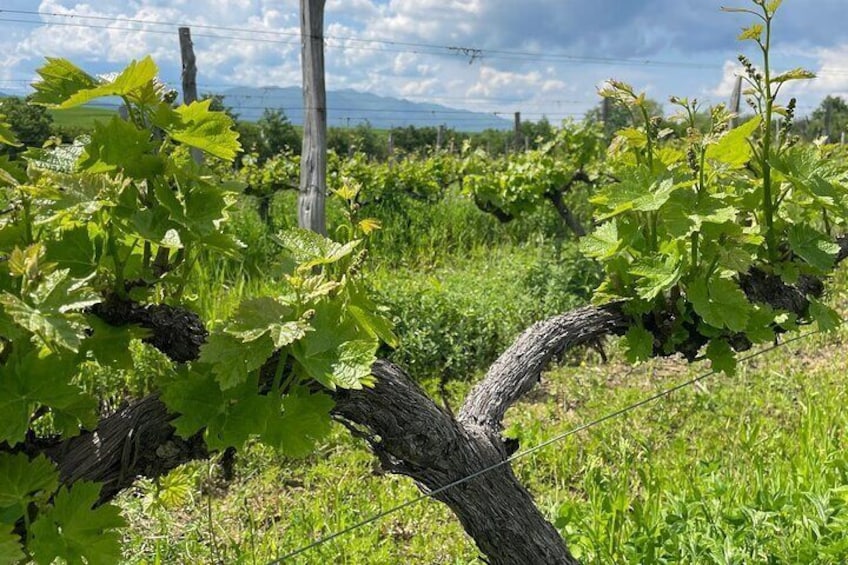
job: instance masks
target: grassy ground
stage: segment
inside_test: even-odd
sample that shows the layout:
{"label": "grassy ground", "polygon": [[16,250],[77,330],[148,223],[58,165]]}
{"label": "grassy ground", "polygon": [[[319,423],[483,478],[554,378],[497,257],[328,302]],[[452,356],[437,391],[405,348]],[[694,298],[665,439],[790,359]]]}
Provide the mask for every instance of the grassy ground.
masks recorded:
{"label": "grassy ground", "polygon": [[[514,463],[515,470],[547,517],[555,522],[574,552],[587,563],[844,563],[848,558],[848,427],[845,342],[848,334],[816,335],[743,364],[735,378],[720,376],[573,436]],[[419,494],[409,479],[382,475],[363,443],[339,428],[332,439],[307,460],[291,462],[255,446],[237,460],[235,481],[223,483],[214,464],[195,464],[176,472],[158,485],[145,482],[123,496],[120,503],[133,526],[127,537],[127,563],[263,563]],[[540,387],[507,414],[508,432],[527,448],[705,371],[704,365],[687,366],[675,360],[658,360],[632,368],[615,359],[603,366],[591,353],[581,365],[557,368],[546,374]],[[294,563],[480,563],[474,546],[450,513],[436,501],[424,501],[290,560]],[[450,387],[451,402],[455,407],[471,385],[456,380]]]}
{"label": "grassy ground", "polygon": [[59,126],[85,128],[91,128],[96,120],[103,122],[108,121],[112,116],[116,114],[116,110],[104,108],[88,106],[82,106],[63,110],[51,110],[49,111],[55,125]]}

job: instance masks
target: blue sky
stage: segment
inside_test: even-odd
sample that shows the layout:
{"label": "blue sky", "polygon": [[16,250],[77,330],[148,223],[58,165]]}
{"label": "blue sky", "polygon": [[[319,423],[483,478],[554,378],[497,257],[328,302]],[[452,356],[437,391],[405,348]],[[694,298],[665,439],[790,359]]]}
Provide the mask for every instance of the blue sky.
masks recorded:
{"label": "blue sky", "polygon": [[[723,4],[750,5],[750,0],[327,0],[325,22],[328,89],[346,88],[504,115],[517,111],[532,121],[544,115],[554,120],[581,115],[598,101],[595,89],[609,77],[628,81],[663,103],[671,95],[695,97],[708,103],[727,100],[732,87],[738,51],[754,56],[753,44],[742,45],[734,39],[747,18],[719,10]],[[95,0],[5,0],[0,7],[0,92],[23,93],[45,55],[66,57],[93,73],[116,71],[132,59],[152,53],[164,80],[177,86],[179,77],[178,23],[191,26],[197,53],[200,91],[219,91],[231,86],[290,86],[300,84],[298,2],[289,0]],[[848,96],[848,0],[784,0],[775,25],[774,64],[779,70],[803,66],[820,74],[817,79],[786,92],[798,96],[800,113],[808,113],[828,94]]]}

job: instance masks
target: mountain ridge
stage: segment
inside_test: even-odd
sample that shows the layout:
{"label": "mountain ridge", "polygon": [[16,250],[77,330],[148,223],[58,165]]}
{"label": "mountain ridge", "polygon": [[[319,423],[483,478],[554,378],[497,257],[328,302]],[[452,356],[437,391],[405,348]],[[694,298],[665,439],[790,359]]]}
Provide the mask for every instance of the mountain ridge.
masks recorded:
{"label": "mountain ridge", "polygon": [[[475,112],[432,103],[423,103],[349,89],[327,91],[327,109],[328,127],[352,127],[365,122],[378,129],[412,126],[419,127],[444,125],[458,131],[477,132],[486,129],[510,129],[512,122],[490,113]],[[294,125],[303,125],[303,103],[301,87],[235,87],[219,92],[225,105],[231,108],[242,120],[255,121],[259,119],[266,108],[282,110]]]}

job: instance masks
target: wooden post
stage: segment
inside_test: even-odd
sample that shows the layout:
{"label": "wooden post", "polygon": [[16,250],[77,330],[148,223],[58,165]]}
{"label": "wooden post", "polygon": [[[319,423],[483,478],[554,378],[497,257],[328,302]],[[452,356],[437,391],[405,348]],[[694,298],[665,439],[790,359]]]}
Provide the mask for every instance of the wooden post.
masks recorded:
{"label": "wooden post", "polygon": [[301,39],[302,47],[303,98],[305,107],[301,166],[300,187],[298,198],[298,225],[326,236],[325,200],[326,186],[327,120],[324,68],[323,33],[323,20],[325,0],[300,0]]}
{"label": "wooden post", "polygon": [[742,76],[737,76],[735,86],[731,96],[729,107],[729,111],[733,113],[733,116],[730,121],[729,127],[732,129],[738,125],[741,100]]}
{"label": "wooden post", "polygon": [[394,163],[394,145],[393,132],[390,130],[388,134],[388,145],[387,149],[388,163],[390,168],[392,168]]}
{"label": "wooden post", "polygon": [[439,126],[437,131],[436,150],[440,150],[444,141],[445,127],[443,124]]}
{"label": "wooden post", "polygon": [[[196,61],[189,27],[179,27],[179,37],[182,66],[182,71],[181,75],[183,96],[183,103],[187,105],[198,99],[196,78],[197,72]],[[191,148],[190,152],[195,162],[199,164],[203,163],[203,154],[198,148]]]}
{"label": "wooden post", "polygon": [[609,98],[605,98],[602,100],[601,115],[601,120],[603,124],[603,128],[605,137],[611,136],[612,132],[612,127],[610,123],[612,110],[612,103]]}
{"label": "wooden post", "polygon": [[825,109],[824,124],[824,130],[827,143],[831,141],[831,132],[832,110],[832,105],[828,104]]}
{"label": "wooden post", "polygon": [[514,145],[516,152],[520,150],[521,144],[521,112],[515,112],[514,117],[514,134],[515,138]]}

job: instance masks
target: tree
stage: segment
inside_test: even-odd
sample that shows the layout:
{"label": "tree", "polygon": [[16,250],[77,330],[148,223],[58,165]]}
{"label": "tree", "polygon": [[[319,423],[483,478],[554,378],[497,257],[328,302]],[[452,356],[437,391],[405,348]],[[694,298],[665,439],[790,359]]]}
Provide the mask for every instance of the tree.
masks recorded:
{"label": "tree", "polygon": [[826,137],[829,142],[840,142],[842,134],[848,132],[848,104],[840,96],[827,96],[812,113],[809,119],[804,125],[804,136],[809,139],[814,139],[818,137]]}
{"label": "tree", "polygon": [[438,127],[429,126],[419,127],[409,125],[404,127],[396,127],[389,130],[392,137],[394,148],[396,151],[409,153],[422,152],[436,147],[438,138]]}
{"label": "tree", "polygon": [[[5,115],[5,119],[9,124],[13,132],[24,146],[31,146],[40,147],[53,133],[52,127],[53,121],[46,108],[29,104],[26,99],[18,97],[9,97],[0,100],[0,114]],[[7,148],[2,150],[13,155],[19,153],[20,149]]]}
{"label": "tree", "polygon": [[263,161],[286,150],[297,152],[301,152],[301,142],[300,135],[288,119],[283,111],[279,109],[265,109],[257,123],[261,144],[260,157]]}

